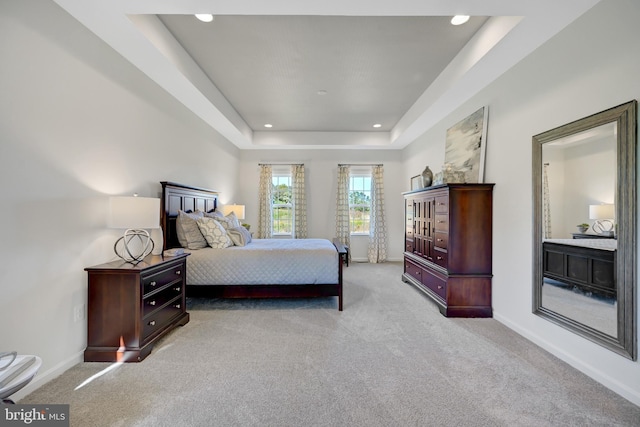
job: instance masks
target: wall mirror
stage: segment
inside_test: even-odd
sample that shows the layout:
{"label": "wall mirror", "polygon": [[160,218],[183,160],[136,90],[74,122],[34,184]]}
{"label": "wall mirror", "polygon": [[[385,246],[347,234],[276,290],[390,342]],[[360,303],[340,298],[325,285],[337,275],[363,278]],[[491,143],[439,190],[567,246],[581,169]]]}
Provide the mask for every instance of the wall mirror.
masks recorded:
{"label": "wall mirror", "polygon": [[537,135],[533,137],[533,307],[534,313],[622,355],[633,360],[637,358],[636,328],[637,318],[635,302],[636,274],[636,144],[637,101],[634,100]]}

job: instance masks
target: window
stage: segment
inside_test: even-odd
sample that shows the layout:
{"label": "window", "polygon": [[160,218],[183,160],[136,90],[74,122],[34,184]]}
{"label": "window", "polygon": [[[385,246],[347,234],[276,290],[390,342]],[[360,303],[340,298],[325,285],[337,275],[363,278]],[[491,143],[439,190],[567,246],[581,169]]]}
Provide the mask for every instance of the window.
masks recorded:
{"label": "window", "polygon": [[274,171],[272,178],[272,183],[273,187],[272,194],[272,229],[274,235],[292,235],[292,180],[290,172],[278,172]]}
{"label": "window", "polygon": [[351,172],[349,182],[349,206],[350,226],[351,234],[369,234],[371,203],[371,172],[361,173],[357,173]]}

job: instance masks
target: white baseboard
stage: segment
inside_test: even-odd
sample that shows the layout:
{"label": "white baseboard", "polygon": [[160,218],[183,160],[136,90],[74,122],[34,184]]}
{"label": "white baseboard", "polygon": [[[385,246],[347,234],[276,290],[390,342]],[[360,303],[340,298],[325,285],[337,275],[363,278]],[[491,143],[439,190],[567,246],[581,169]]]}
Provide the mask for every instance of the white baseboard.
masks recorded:
{"label": "white baseboard", "polygon": [[10,399],[16,402],[55,378],[59,376],[72,367],[83,361],[83,351],[78,353],[69,357],[69,358],[44,372],[39,372],[29,384],[11,396]]}
{"label": "white baseboard", "polygon": [[507,327],[511,329],[583,373],[636,405],[640,407],[640,391],[632,389],[606,374],[596,367],[592,365],[588,364],[563,350],[529,330],[523,328],[504,317],[494,311],[493,318]]}

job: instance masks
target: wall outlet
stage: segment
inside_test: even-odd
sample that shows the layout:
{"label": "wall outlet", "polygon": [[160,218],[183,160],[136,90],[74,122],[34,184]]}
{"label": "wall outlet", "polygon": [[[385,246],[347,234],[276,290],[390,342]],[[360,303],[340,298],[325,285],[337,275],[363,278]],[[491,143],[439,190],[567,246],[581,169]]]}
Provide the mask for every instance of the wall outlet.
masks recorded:
{"label": "wall outlet", "polygon": [[73,314],[74,322],[78,322],[84,320],[86,316],[85,315],[86,308],[85,304],[80,304],[76,306],[75,305],[73,312]]}

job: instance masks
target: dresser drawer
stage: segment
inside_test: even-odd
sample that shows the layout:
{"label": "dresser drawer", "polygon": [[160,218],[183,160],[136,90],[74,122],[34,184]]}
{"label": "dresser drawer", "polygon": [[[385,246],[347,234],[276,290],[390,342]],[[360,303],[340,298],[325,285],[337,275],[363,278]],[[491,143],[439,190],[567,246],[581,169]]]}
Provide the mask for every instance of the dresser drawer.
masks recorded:
{"label": "dresser drawer", "polygon": [[448,250],[448,233],[438,232],[435,233],[435,238],[434,245],[436,248],[440,248],[444,250]]}
{"label": "dresser drawer", "polygon": [[405,260],[405,273],[409,275],[415,279],[419,282],[422,283],[423,279],[422,280],[423,273],[423,269],[417,265],[411,262],[412,261]]}
{"label": "dresser drawer", "polygon": [[436,214],[435,217],[435,231],[448,232],[449,228],[449,221],[448,214]]}
{"label": "dresser drawer", "polygon": [[405,243],[405,251],[408,252],[413,252],[414,248],[413,240],[406,240]]}
{"label": "dresser drawer", "polygon": [[447,285],[446,281],[433,274],[426,270],[423,275],[423,285],[430,289],[443,299],[446,300],[446,289]]}
{"label": "dresser drawer", "polygon": [[184,272],[184,263],[178,263],[173,265],[172,265],[167,268],[150,273],[142,276],[143,294],[146,295],[165,286],[170,283],[183,278]]}
{"label": "dresser drawer", "polygon": [[438,213],[448,213],[449,200],[448,195],[443,195],[445,196],[441,196],[435,197],[435,212]]}
{"label": "dresser drawer", "polygon": [[155,293],[150,296],[143,299],[143,316],[147,316],[154,311],[165,305],[168,302],[177,297],[182,296],[183,289],[183,285],[182,281],[174,284],[161,290],[160,292]]}
{"label": "dresser drawer", "polygon": [[182,303],[182,296],[179,296],[170,302],[165,306],[154,312],[150,315],[143,318],[143,340],[154,334],[155,332],[160,330],[169,323],[170,320],[184,312],[184,307]]}
{"label": "dresser drawer", "polygon": [[433,255],[433,262],[434,262],[438,265],[446,269],[448,266],[448,261],[447,252],[441,250],[435,249]]}

